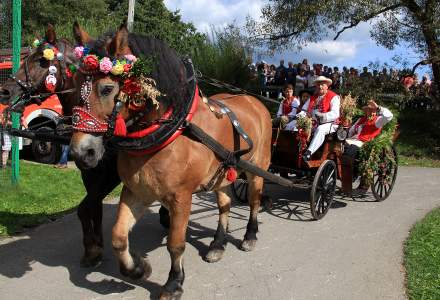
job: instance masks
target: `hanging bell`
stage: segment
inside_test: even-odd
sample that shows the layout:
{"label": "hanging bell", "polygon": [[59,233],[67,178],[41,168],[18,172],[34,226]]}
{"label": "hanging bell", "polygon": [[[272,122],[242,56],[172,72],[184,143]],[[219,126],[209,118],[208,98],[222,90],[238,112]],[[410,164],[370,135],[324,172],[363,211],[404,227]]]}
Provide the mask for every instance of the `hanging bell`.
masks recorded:
{"label": "hanging bell", "polygon": [[56,56],[59,61],[61,61],[65,58],[64,57],[63,53],[59,52],[58,52]]}

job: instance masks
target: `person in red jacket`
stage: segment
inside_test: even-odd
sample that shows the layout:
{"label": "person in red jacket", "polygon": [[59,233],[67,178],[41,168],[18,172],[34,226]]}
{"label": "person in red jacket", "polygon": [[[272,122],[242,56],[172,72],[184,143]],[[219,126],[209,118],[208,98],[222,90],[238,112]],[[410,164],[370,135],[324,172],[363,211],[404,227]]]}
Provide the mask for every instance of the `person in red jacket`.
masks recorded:
{"label": "person in red jacket", "polygon": [[364,106],[363,109],[365,115],[359,119],[353,124],[349,130],[348,137],[346,140],[346,150],[351,152],[348,148],[354,148],[351,150],[356,152],[364,143],[369,141],[379,135],[384,125],[391,121],[393,117],[393,115],[391,111],[384,107],[378,106],[374,100],[370,100],[367,106]]}
{"label": "person in red jacket", "polygon": [[315,94],[311,96],[309,100],[303,105],[301,114],[307,114],[313,118],[316,127],[313,134],[313,137],[308,148],[303,155],[303,159],[306,161],[310,160],[312,154],[323,144],[326,135],[336,131],[338,127],[336,123],[338,121],[340,113],[340,96],[328,89],[332,84],[332,80],[324,76],[319,76],[314,80],[315,90]]}
{"label": "person in red jacket", "polygon": [[[367,106],[363,106],[363,110],[365,115],[356,121],[349,130],[348,137],[345,142],[344,153],[344,157],[350,161],[352,166],[360,148],[362,147],[364,143],[370,141],[379,135],[384,125],[391,121],[393,117],[393,115],[391,111],[384,107],[378,106],[374,100],[370,100]],[[356,193],[363,194],[368,190],[369,186],[365,178],[361,178],[359,187]]]}
{"label": "person in red jacket", "polygon": [[298,108],[300,104],[300,100],[294,95],[294,88],[292,84],[286,84],[283,90],[283,96],[279,98],[281,100],[277,114],[275,119],[273,119],[273,127],[277,127],[281,124],[283,129],[287,123],[291,122],[295,117],[297,113]]}

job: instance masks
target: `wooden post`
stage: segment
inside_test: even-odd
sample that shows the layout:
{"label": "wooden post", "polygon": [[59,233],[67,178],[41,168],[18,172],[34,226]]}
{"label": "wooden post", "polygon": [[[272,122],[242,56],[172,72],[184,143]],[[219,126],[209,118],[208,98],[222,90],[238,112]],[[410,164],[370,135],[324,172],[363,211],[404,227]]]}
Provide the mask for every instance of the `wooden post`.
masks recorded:
{"label": "wooden post", "polygon": [[132,31],[133,29],[134,16],[135,0],[129,0],[128,3],[128,9],[127,26],[129,31]]}

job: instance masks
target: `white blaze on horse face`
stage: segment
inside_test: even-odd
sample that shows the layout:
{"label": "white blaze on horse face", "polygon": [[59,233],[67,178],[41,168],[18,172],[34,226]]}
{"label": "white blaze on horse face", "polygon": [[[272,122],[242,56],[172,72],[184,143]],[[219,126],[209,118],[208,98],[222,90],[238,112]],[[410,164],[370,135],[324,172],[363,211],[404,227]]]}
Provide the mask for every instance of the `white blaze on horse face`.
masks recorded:
{"label": "white blaze on horse face", "polygon": [[77,137],[73,137],[70,145],[71,149],[71,154],[74,159],[80,167],[87,169],[96,167],[99,162],[102,158],[105,150],[102,136],[96,136],[89,134],[81,133],[81,135]]}

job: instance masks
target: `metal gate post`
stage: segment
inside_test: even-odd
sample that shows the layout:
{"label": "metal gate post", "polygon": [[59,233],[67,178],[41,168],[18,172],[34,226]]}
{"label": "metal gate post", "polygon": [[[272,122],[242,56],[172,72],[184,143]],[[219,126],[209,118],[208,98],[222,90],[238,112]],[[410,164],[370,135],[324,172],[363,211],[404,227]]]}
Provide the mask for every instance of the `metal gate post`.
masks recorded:
{"label": "metal gate post", "polygon": [[[21,12],[22,0],[13,0],[12,12],[13,34],[13,68],[12,70],[14,74],[19,68],[20,66],[21,42]],[[12,155],[11,159],[12,165],[11,179],[13,184],[18,184],[19,178],[19,148],[18,137],[13,136],[12,139]],[[16,113],[12,113],[12,127],[18,129],[20,126],[20,114]],[[14,102],[17,99],[13,99]]]}

